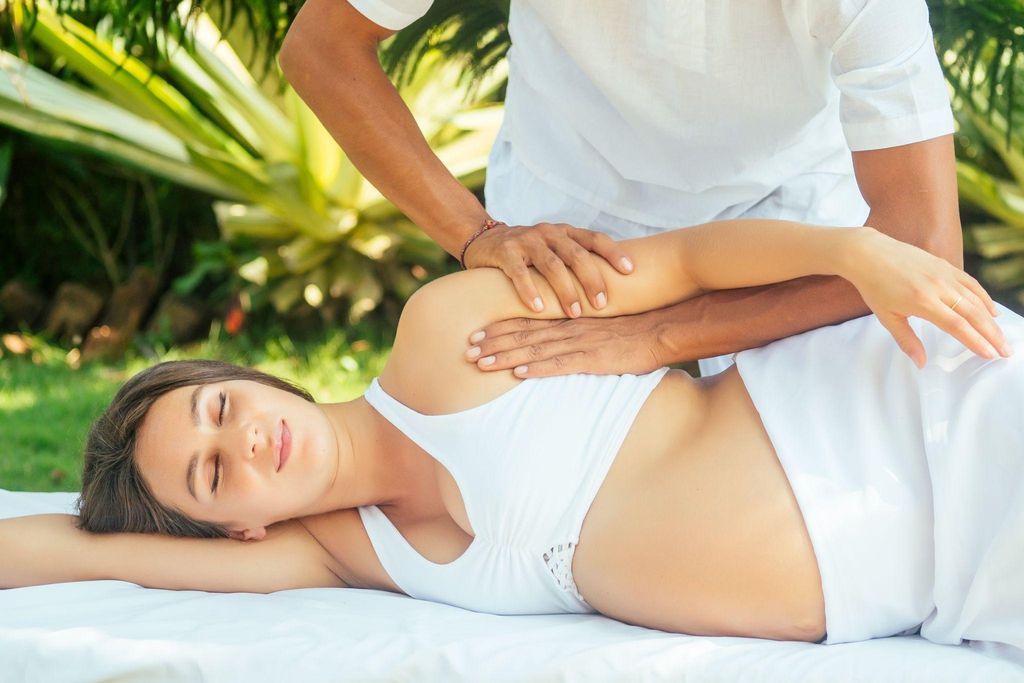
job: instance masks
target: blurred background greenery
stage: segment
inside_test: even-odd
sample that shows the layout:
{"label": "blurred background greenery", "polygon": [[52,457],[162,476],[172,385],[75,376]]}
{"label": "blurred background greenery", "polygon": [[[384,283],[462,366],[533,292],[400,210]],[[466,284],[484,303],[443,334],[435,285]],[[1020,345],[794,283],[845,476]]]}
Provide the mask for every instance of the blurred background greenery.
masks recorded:
{"label": "blurred background greenery", "polygon": [[[89,423],[127,376],[148,364],[167,358],[218,357],[261,367],[298,381],[326,401],[356,396],[379,369],[403,300],[421,283],[453,269],[456,264],[363,178],[281,77],[273,59],[302,0],[0,0],[0,317],[0,431],[7,447],[0,456],[0,489],[75,490],[78,486],[79,448]],[[968,265],[1010,307],[1024,306],[1024,147],[1018,91],[1024,33],[1024,0],[929,0],[938,54],[946,73],[958,126],[956,143]],[[508,0],[436,0],[427,15],[380,46],[382,61],[439,157],[468,188],[481,192],[491,142],[500,124],[506,77]]]}

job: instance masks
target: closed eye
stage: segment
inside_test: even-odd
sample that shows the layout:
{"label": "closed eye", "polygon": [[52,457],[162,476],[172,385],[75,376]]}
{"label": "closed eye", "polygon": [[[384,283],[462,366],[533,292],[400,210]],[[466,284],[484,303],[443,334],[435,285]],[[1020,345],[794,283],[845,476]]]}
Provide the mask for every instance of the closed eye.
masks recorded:
{"label": "closed eye", "polygon": [[[218,454],[215,459],[214,464],[214,475],[211,487],[211,493],[216,493],[219,484],[221,471],[221,464],[220,455]],[[217,422],[218,426],[222,426],[226,407],[226,393],[222,390],[219,394],[219,410]]]}

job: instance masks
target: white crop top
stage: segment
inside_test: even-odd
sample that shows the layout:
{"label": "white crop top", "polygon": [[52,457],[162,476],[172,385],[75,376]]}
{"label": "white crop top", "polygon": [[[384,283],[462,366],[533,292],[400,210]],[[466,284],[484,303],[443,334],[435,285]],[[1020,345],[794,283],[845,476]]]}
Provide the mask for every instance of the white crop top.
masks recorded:
{"label": "white crop top", "polygon": [[445,467],[457,483],[475,537],[462,556],[441,565],[420,556],[376,505],[358,508],[373,547],[388,575],[407,595],[478,611],[499,614],[538,614],[594,611],[578,593],[571,572],[573,554],[585,516],[641,406],[666,373],[664,368],[645,375],[581,375],[527,379],[488,403],[452,414],[431,416],[415,412],[386,393],[374,378],[364,398],[386,419]]}

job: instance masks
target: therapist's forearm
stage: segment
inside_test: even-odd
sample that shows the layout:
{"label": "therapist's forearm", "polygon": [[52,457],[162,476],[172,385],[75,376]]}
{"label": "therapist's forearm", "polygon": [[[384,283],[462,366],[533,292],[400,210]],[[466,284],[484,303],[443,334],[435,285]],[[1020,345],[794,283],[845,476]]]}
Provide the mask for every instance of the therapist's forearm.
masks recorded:
{"label": "therapist's forearm", "polygon": [[[841,278],[814,276],[763,287],[714,292],[649,314],[657,345],[657,355],[663,363],[683,362],[741,351],[825,325],[838,323],[870,312],[853,286]],[[853,153],[860,190],[871,208],[865,223],[899,240],[916,245],[962,267],[962,241],[957,198],[954,156],[950,136],[899,147]]]}
{"label": "therapist's forearm", "polygon": [[377,41],[356,35],[346,29],[353,24],[354,10],[346,2],[334,0],[308,0],[292,25],[279,59],[283,70],[290,83],[340,145],[356,167],[374,186],[447,251],[457,256],[464,241],[486,218],[486,212],[476,197],[451,174],[430,148],[410,111],[381,67],[377,54]]}
{"label": "therapist's forearm", "polygon": [[763,287],[716,291],[645,315],[652,316],[652,326],[656,331],[657,356],[662,363],[679,363],[731,353],[764,345],[778,339],[866,314],[869,310],[852,284],[838,277],[814,276]]}

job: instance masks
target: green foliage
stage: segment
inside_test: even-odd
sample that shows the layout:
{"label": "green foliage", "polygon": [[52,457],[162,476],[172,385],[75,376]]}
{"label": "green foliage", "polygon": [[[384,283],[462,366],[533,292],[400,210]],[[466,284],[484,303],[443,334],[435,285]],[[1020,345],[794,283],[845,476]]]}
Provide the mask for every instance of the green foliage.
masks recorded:
{"label": "green foliage", "polygon": [[961,98],[971,98],[976,94],[983,94],[986,116],[1001,105],[1003,115],[1011,122],[1016,103],[1016,90],[1019,86],[1021,56],[1024,51],[1024,2],[1020,0],[929,0],[931,22],[940,54],[943,58],[949,81]]}
{"label": "green foliage", "polygon": [[70,154],[66,145],[49,143],[0,127],[0,148],[10,149],[10,170],[5,201],[0,206],[0,224],[3,228],[3,247],[0,251],[0,284],[13,276],[27,281],[46,295],[52,293],[64,281],[76,281],[106,291],[126,277],[136,265],[145,265],[169,279],[189,269],[192,259],[190,245],[195,240],[216,240],[218,232],[209,196],[93,156]]}
{"label": "green foliage", "polygon": [[0,0],[0,29],[0,47],[13,52],[26,49],[41,8],[52,6],[61,16],[69,16],[88,26],[96,26],[105,21],[111,33],[121,37],[134,49],[132,53],[154,68],[167,60],[169,53],[177,43],[191,40],[193,23],[202,14],[211,15],[227,34],[237,27],[254,37],[253,49],[246,57],[250,66],[257,66],[266,73],[272,70],[274,57],[279,49],[287,30],[302,4],[303,0],[162,0],[53,0],[49,2],[25,1],[26,20],[19,30],[12,26],[5,8],[14,4],[14,0]]}
{"label": "green foliage", "polygon": [[[985,257],[996,260],[985,268],[986,275],[1005,287],[1024,282],[1024,237],[1018,238],[1024,164],[1021,155],[1022,145],[1013,132],[1019,111],[1021,53],[1024,48],[1024,0],[928,0],[931,21],[947,78],[956,95],[955,105],[958,122],[958,173],[963,201],[992,216],[996,223],[979,227],[966,237]],[[96,22],[102,18],[114,33],[127,37],[127,43],[154,64],[174,41],[189,41],[188,25],[199,20],[205,11],[216,18],[221,26],[239,26],[252,38],[248,58],[270,64],[303,0],[235,2],[231,0],[104,0],[82,4],[74,0],[57,0],[58,11]],[[501,65],[511,44],[507,29],[509,0],[435,0],[425,16],[382,45],[381,56],[386,69],[401,83],[411,82],[430,55],[438,53],[460,65],[459,83],[468,83],[471,90],[488,78],[492,82],[488,97],[500,99],[504,91]],[[8,46],[19,44],[19,34],[8,31],[4,38]],[[294,299],[298,290],[292,284],[281,299]]]}
{"label": "green foliage", "polygon": [[1024,3],[1020,0],[990,0],[986,2],[945,0],[933,3],[932,16],[942,64],[954,93],[953,106],[958,125],[957,140],[957,171],[961,201],[987,217],[967,228],[970,246],[985,259],[980,274],[986,282],[999,288],[1012,289],[1024,287],[1024,137],[1012,124],[1023,116],[1021,101],[1016,95],[1024,70]]}
{"label": "green foliage", "polygon": [[[426,14],[418,20],[392,37],[381,49],[381,61],[386,71],[399,82],[409,82],[428,53],[436,50],[445,58],[463,65],[462,78],[468,81],[471,90],[476,87],[501,66],[511,45],[507,26],[509,15],[509,0],[435,0]],[[503,83],[500,92],[505,92]]]}
{"label": "green foliage", "polygon": [[[59,141],[220,197],[213,205],[222,237],[234,251],[213,249],[201,254],[194,273],[177,284],[182,291],[190,291],[207,276],[224,276],[230,262],[230,280],[243,288],[244,300],[258,308],[267,304],[282,313],[301,305],[320,309],[328,320],[344,314],[352,321],[377,307],[388,293],[403,299],[424,279],[448,269],[447,256],[364,179],[294,92],[287,88],[278,102],[265,95],[212,21],[201,13],[190,18],[188,40],[180,44],[170,32],[159,39],[168,47],[167,60],[158,74],[126,50],[123,41],[105,30],[95,31],[69,17],[58,18],[49,6],[37,0],[32,38],[50,56],[91,86],[87,89],[52,76],[9,53],[0,52],[0,67],[13,78],[0,79],[0,122],[50,141]],[[431,51],[420,62],[422,69],[399,88],[433,148],[455,175],[472,188],[481,185],[487,156],[501,117],[500,106],[468,107],[468,89],[457,86],[461,70]],[[15,26],[24,3],[14,0]],[[211,260],[217,253],[225,257],[219,265]]]}
{"label": "green foliage", "polygon": [[7,195],[7,185],[13,153],[13,140],[4,140],[0,142],[0,210],[2,207]]}
{"label": "green foliage", "polygon": [[[57,13],[74,18],[90,27],[106,22],[109,32],[134,47],[133,55],[155,68],[167,61],[169,49],[178,43],[190,41],[194,22],[204,14],[210,16],[226,35],[237,29],[251,38],[250,48],[244,56],[248,65],[268,74],[274,71],[274,59],[292,22],[303,4],[302,0],[90,0],[49,0]],[[437,49],[448,59],[453,59],[463,64],[471,90],[480,84],[504,59],[511,43],[507,30],[510,0],[435,0],[424,16],[399,33],[382,47],[382,62],[390,75],[402,82],[407,81],[430,49]],[[0,32],[0,47],[12,52],[25,48],[41,3],[25,2],[27,17],[23,30]],[[0,0],[0,21],[4,17],[3,4],[14,0]]]}

